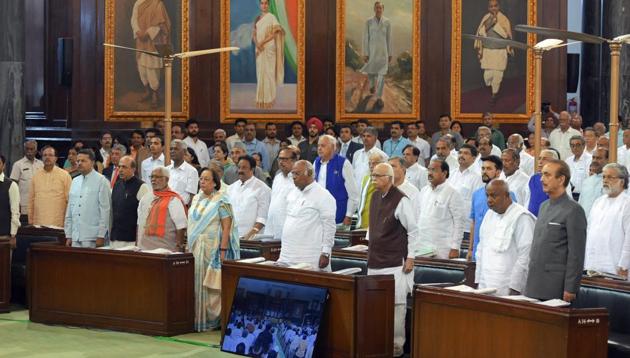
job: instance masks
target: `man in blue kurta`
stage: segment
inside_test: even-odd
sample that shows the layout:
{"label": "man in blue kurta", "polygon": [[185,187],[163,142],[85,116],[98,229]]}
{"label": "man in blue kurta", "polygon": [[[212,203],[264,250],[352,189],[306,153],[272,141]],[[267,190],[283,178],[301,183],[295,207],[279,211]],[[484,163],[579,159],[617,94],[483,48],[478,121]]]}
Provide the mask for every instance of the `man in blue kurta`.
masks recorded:
{"label": "man in blue kurta", "polygon": [[109,229],[110,221],[111,195],[109,181],[102,175],[94,170],[94,152],[90,149],[83,149],[79,151],[77,159],[78,169],[81,174],[73,179],[70,189],[68,206],[66,211],[64,227],[66,238],[66,246],[79,247],[88,247],[93,248],[103,246],[105,237]]}
{"label": "man in blue kurta", "polygon": [[[491,155],[481,159],[482,161],[482,180],[484,185],[473,193],[472,198],[471,210],[469,218],[472,220],[470,236],[471,240],[468,251],[467,259],[474,261],[476,251],[479,241],[479,235],[480,229],[483,219],[489,208],[487,201],[486,186],[489,183],[493,180],[499,178],[502,172],[503,168],[502,162],[500,158],[496,156]],[[512,201],[516,202],[516,198],[513,192],[511,190],[510,195]]]}
{"label": "man in blue kurta", "polygon": [[374,5],[375,16],[368,19],[365,24],[363,39],[363,51],[365,64],[360,71],[368,75],[370,86],[370,92],[375,95],[378,101],[382,101],[381,98],[383,93],[384,81],[384,77],[388,71],[388,65],[392,58],[391,35],[391,27],[390,20],[383,16],[384,6],[379,0]]}
{"label": "man in blue kurta", "polygon": [[342,223],[349,228],[352,216],[358,207],[359,193],[355,180],[352,166],[348,160],[336,153],[336,139],[329,135],[324,135],[319,138],[318,145],[318,156],[315,160],[315,179],[318,183],[329,191],[336,201],[337,206],[335,222],[338,224]]}

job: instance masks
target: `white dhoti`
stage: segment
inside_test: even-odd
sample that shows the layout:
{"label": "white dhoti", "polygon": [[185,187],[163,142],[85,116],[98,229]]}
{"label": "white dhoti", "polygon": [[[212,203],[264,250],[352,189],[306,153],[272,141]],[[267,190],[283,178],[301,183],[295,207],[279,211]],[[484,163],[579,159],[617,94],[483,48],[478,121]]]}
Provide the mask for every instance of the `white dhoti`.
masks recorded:
{"label": "white dhoti", "polygon": [[368,268],[368,275],[393,275],[395,282],[395,295],[394,318],[394,352],[401,352],[405,342],[405,323],[406,309],[407,295],[412,292],[414,281],[414,272],[406,273],[403,272],[403,266],[397,266],[399,267],[394,267],[379,269],[372,269]]}
{"label": "white dhoti", "polygon": [[491,86],[493,95],[499,92],[504,72],[507,66],[507,49],[493,49],[483,48],[483,56],[481,60],[481,67],[484,71],[484,81],[487,86]]}

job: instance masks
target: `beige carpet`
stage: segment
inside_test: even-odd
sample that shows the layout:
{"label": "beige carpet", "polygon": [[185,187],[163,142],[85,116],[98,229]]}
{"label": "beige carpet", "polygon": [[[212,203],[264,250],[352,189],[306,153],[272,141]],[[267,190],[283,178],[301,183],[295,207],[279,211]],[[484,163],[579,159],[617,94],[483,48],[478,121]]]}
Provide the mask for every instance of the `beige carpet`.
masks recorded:
{"label": "beige carpet", "polygon": [[0,314],[0,357],[100,357],[234,357],[234,355],[220,352],[218,346],[220,339],[220,330],[207,333],[194,333],[173,337],[155,337],[111,331],[63,326],[54,326],[32,323],[28,321],[28,310],[21,310],[5,314]]}

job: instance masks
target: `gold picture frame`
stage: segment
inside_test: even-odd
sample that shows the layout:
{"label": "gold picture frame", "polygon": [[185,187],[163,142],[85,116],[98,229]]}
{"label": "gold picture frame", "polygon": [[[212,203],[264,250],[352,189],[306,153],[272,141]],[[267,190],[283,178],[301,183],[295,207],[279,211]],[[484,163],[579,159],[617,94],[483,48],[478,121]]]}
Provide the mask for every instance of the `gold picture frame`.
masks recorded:
{"label": "gold picture frame", "polygon": [[[283,82],[274,87],[278,94],[267,104],[260,104],[257,92],[258,81],[256,51],[251,37],[254,26],[261,18],[255,15],[260,14],[259,1],[253,1],[245,8],[231,9],[231,0],[220,0],[221,20],[221,47],[237,46],[242,49],[235,53],[222,53],[220,60],[220,123],[231,123],[238,118],[246,118],[254,122],[264,122],[270,120],[277,122],[287,122],[304,119],[305,67],[305,0],[286,0],[270,2],[269,14],[273,14],[277,25],[282,28],[283,65],[284,78]],[[247,33],[250,37],[242,36],[232,40],[231,34],[236,31],[240,34]],[[239,14],[239,22],[232,23],[231,14]],[[235,59],[236,65],[232,69],[232,59]]]}
{"label": "gold picture frame", "polygon": [[[164,118],[164,70],[160,69],[158,80],[157,100],[155,104],[138,98],[142,98],[143,85],[139,75],[137,64],[134,60],[135,52],[127,50],[104,47],[104,120],[109,121],[144,121]],[[136,0],[105,0],[105,42],[130,47],[136,47],[130,22]],[[189,51],[189,0],[162,1],[170,26],[170,33],[166,35],[175,53]],[[186,120],[189,115],[189,66],[188,59],[175,59],[173,66],[173,111],[172,116],[174,120]],[[151,83],[149,79],[146,91],[151,91]],[[174,30],[179,28],[179,34]]]}
{"label": "gold picture frame", "polygon": [[[462,39],[462,25],[463,13],[462,0],[452,0],[451,72],[451,96],[450,105],[452,118],[465,123],[481,123],[483,112],[491,112],[495,122],[506,123],[527,123],[534,112],[535,91],[534,80],[535,73],[533,52],[514,49],[515,53],[520,54],[525,57],[524,61],[525,71],[524,75],[525,87],[525,98],[523,103],[519,103],[525,110],[521,113],[512,113],[493,110],[492,103],[487,105],[487,110],[481,111],[466,111],[462,109],[462,77],[462,47],[472,47],[473,41],[468,39]],[[525,16],[528,25],[536,25],[537,13],[536,0],[515,0],[511,2],[526,6],[526,14],[518,14],[522,17]],[[512,35],[522,37],[531,46],[535,45],[536,37],[532,34],[523,34],[514,31],[514,26],[518,24],[511,22]],[[477,6],[487,8],[488,0],[477,0]],[[475,35],[475,29],[468,28],[466,33]],[[480,103],[482,102],[465,99],[469,103]],[[467,58],[466,66],[470,66],[470,57]],[[470,44],[462,45],[462,41],[466,41]],[[467,22],[472,16],[466,15]],[[475,2],[467,1],[467,6]],[[484,96],[477,93],[477,98]],[[486,96],[492,99],[491,93]],[[475,57],[478,66],[479,60]],[[483,74],[479,77],[483,79]],[[480,72],[484,70],[479,68]]]}
{"label": "gold picture frame", "polygon": [[[389,120],[418,120],[420,113],[421,88],[420,84],[421,44],[420,24],[421,6],[421,0],[413,0],[409,2],[411,6],[410,42],[409,47],[411,53],[407,50],[403,50],[398,58],[393,57],[390,63],[396,61],[396,65],[400,64],[399,59],[406,60],[411,56],[411,79],[403,80],[410,95],[404,95],[406,106],[410,107],[408,111],[402,112],[374,112],[375,103],[370,111],[348,111],[348,105],[353,106],[356,102],[365,104],[365,106],[357,104],[355,108],[368,108],[371,94],[375,91],[365,91],[365,85],[369,86],[366,75],[355,69],[351,69],[354,77],[365,76],[358,79],[364,84],[346,88],[346,75],[347,45],[352,47],[346,32],[347,26],[364,29],[367,17],[360,18],[357,14],[347,15],[348,4],[361,5],[364,11],[366,6],[372,10],[375,1],[357,0],[337,0],[337,10],[336,47],[337,51],[336,62],[336,121],[341,122],[346,122],[362,118],[371,119],[376,123],[383,123]],[[393,83],[400,80],[394,79],[392,74],[388,73],[385,77],[390,76],[385,82],[385,94],[387,90],[387,81]],[[386,6],[401,6],[402,2],[388,2]],[[383,99],[382,111],[387,107],[387,99]],[[388,10],[393,13],[390,8],[384,8],[384,16],[387,17]],[[399,26],[400,22],[392,22],[393,26]],[[352,9],[358,9],[355,5]]]}

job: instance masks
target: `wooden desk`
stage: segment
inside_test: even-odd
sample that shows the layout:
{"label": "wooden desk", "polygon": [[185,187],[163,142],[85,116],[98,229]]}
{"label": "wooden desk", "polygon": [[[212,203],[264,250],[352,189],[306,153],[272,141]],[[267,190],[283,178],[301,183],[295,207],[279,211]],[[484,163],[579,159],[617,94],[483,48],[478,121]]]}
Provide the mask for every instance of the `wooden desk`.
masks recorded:
{"label": "wooden desk", "polygon": [[601,277],[593,277],[583,276],[581,281],[581,285],[592,286],[617,290],[626,292],[630,292],[630,282],[626,281],[614,280]]}
{"label": "wooden desk", "polygon": [[336,238],[347,239],[350,241],[350,246],[359,245],[368,245],[368,241],[365,240],[367,233],[367,229],[357,229],[349,231],[337,230],[335,236]]}
{"label": "wooden desk", "polygon": [[461,293],[443,289],[417,286],[414,293],[412,356],[437,358],[444,357],[555,357],[587,358],[607,357],[608,320],[608,312],[604,309],[584,309],[552,308],[530,303],[516,302],[491,296]]}
{"label": "wooden desk", "polygon": [[72,248],[48,244],[33,244],[30,250],[28,261],[29,271],[29,306],[30,320],[37,323],[75,325],[133,332],[144,334],[169,336],[193,332],[194,308],[194,259],[192,254],[164,255],[109,250]]}
{"label": "wooden desk", "polygon": [[290,269],[257,264],[248,264],[231,261],[223,262],[222,271],[222,332],[224,332],[239,277],[247,277],[282,281],[324,287],[328,288],[329,296],[320,331],[314,357],[393,357],[394,282],[392,275],[374,276],[352,276],[302,270]]}
{"label": "wooden desk", "polygon": [[275,241],[268,241],[266,242],[254,240],[240,240],[240,247],[243,248],[257,250],[261,251],[261,256],[270,261],[277,261],[280,255],[281,246],[281,242],[279,240]]}
{"label": "wooden desk", "polygon": [[11,293],[11,251],[10,242],[7,240],[0,240],[0,313],[9,312]]}
{"label": "wooden desk", "polygon": [[46,237],[56,237],[58,242],[59,243],[65,245],[66,238],[65,237],[65,233],[63,229],[55,229],[44,227],[37,227],[30,225],[19,227],[17,235],[19,241],[20,236]]}
{"label": "wooden desk", "polygon": [[[465,281],[464,283],[472,286],[474,283],[474,278],[476,265],[475,262],[467,261],[452,260],[420,257],[416,257],[414,260],[414,266],[428,266],[451,269],[464,271]],[[355,251],[339,249],[333,249],[332,254],[333,257],[348,258],[367,261],[367,251]]]}

